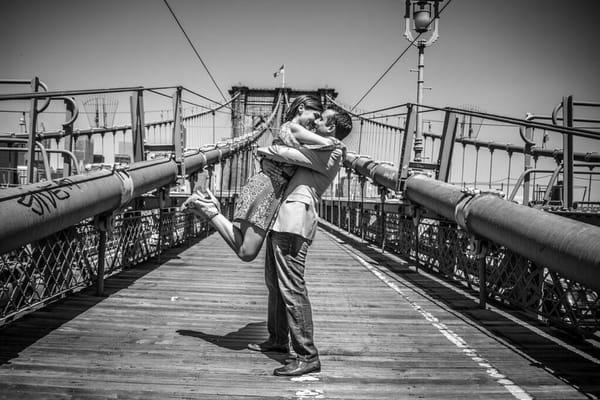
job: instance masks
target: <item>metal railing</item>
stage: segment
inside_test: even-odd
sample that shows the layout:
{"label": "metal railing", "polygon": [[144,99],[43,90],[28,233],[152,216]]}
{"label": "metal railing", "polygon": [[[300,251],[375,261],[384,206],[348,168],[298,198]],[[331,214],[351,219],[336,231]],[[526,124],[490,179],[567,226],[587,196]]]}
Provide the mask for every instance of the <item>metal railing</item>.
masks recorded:
{"label": "metal railing", "polygon": [[[421,105],[419,113],[423,115],[430,127],[424,130],[424,147],[418,151],[413,144],[417,112],[415,104],[407,103],[370,112],[351,113],[356,123],[352,133],[345,141],[349,149],[359,154],[368,154],[381,162],[386,161],[396,165],[400,173],[399,185],[403,183],[412,171],[426,171],[440,180],[478,189],[493,189],[508,193],[515,190],[515,182],[520,181],[513,199],[523,204],[550,208],[549,202],[539,202],[539,193],[548,191],[557,195],[560,188],[560,197],[553,197],[552,208],[570,209],[583,202],[590,204],[600,199],[597,185],[593,187],[596,164],[600,161],[600,153],[594,151],[597,147],[587,145],[581,140],[592,140],[598,144],[600,123],[598,118],[580,117],[567,118],[573,112],[573,106],[592,107],[597,103],[569,101],[569,96],[563,99],[567,123],[559,125],[565,118],[529,114],[523,119],[482,112],[476,109],[444,108]],[[530,169],[555,169],[562,166],[560,174],[552,182],[553,174],[525,174],[521,180],[520,175]],[[578,138],[579,153],[573,150],[576,146],[568,146],[568,138]],[[396,110],[380,116],[377,111]],[[339,102],[334,104],[348,112]],[[552,121],[553,124],[539,122],[539,120]],[[572,193],[569,201],[566,192]],[[358,189],[358,181],[352,184]],[[593,191],[596,199],[591,198]],[[353,193],[355,199],[359,193]]]}
{"label": "metal railing", "polygon": [[353,234],[386,250],[415,261],[418,268],[425,268],[478,291],[482,308],[489,300],[532,314],[550,323],[585,334],[591,334],[600,329],[600,247],[600,227],[584,223],[504,200],[496,194],[469,190],[416,173],[409,176],[404,183],[401,198],[390,199],[388,194],[395,190],[398,174],[397,167],[349,153],[345,162],[348,174],[357,174],[361,182],[361,193],[369,179],[380,190],[380,201],[366,200],[352,201],[347,197],[327,198],[322,202],[320,214],[323,219]]}
{"label": "metal railing", "polygon": [[216,195],[220,199],[222,211],[231,216],[240,187],[254,167],[253,153],[256,143],[268,129],[279,111],[279,100],[277,106],[265,123],[250,133],[207,148],[183,152],[178,163],[175,156],[135,162],[127,166],[114,166],[110,169],[43,182],[33,183],[0,191],[0,272],[0,326],[36,308],[62,297],[67,293],[96,284],[98,294],[102,294],[104,278],[122,269],[160,255],[163,251],[207,234],[208,226],[195,220],[193,216],[179,212],[177,206],[186,196],[170,196],[169,187],[183,177],[189,179],[192,189],[200,174],[205,174],[210,186],[215,186],[215,178],[220,175]]}

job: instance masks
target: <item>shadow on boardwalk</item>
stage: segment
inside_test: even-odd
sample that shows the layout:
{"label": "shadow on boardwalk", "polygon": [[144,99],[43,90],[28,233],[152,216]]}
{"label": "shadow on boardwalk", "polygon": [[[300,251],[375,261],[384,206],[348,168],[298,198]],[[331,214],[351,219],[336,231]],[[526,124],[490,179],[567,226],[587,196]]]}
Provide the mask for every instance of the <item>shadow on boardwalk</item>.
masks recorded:
{"label": "shadow on boardwalk", "polygon": [[[226,349],[237,351],[246,351],[248,347],[248,344],[256,342],[256,337],[266,332],[266,321],[265,322],[249,323],[236,331],[228,333],[225,335],[215,335],[193,330],[177,330],[177,333],[183,336],[187,336],[197,338]],[[266,352],[265,355],[271,359],[279,362],[283,364],[285,359],[290,355],[273,352]]]}

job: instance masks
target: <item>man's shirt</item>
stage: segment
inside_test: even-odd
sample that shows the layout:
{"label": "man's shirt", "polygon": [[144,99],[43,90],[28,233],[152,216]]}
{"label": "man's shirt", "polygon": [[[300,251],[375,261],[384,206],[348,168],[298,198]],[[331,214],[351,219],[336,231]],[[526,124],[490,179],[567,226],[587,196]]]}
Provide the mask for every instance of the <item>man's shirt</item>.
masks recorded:
{"label": "man's shirt", "polygon": [[282,204],[270,230],[299,235],[309,240],[313,240],[316,234],[318,219],[317,205],[322,195],[329,186],[340,169],[343,161],[343,150],[338,146],[329,146],[315,149],[306,147],[294,148],[278,145],[258,148],[258,154],[269,159],[298,166],[284,193]]}

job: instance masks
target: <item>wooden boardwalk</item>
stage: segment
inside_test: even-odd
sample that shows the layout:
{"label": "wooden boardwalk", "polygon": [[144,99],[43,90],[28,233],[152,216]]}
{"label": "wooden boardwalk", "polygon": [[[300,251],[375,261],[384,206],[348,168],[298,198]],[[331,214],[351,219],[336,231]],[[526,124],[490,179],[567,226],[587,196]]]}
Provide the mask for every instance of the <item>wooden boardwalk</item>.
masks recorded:
{"label": "wooden boardwalk", "polygon": [[172,250],[159,262],[150,262],[110,278],[106,283],[108,297],[98,299],[91,288],[29,315],[0,331],[0,399],[240,399],[401,399],[405,398],[474,399],[587,399],[585,392],[599,394],[600,378],[597,364],[574,354],[491,311],[478,309],[476,303],[444,285],[397,262],[389,264],[374,252],[363,253],[322,229],[310,250],[307,278],[314,313],[315,337],[323,365],[322,372],[294,379],[272,376],[272,370],[280,366],[284,356],[247,351],[246,344],[266,338],[266,290],[263,279],[263,258],[247,265],[235,259],[218,235],[212,235],[189,248]]}

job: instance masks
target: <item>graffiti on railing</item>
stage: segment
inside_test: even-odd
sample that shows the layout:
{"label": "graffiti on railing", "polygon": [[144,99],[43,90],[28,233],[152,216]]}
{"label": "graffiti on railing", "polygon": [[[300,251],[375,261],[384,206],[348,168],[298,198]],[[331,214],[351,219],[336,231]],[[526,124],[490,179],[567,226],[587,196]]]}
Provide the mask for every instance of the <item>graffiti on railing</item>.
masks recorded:
{"label": "graffiti on railing", "polygon": [[74,187],[79,188],[79,185],[68,178],[64,178],[58,181],[43,183],[38,186],[39,189],[45,189],[54,185],[59,186],[54,189],[43,191],[39,191],[25,194],[17,200],[18,203],[30,209],[34,213],[41,216],[47,213],[50,213],[58,208],[58,203],[66,200],[70,198],[70,194],[69,191],[73,191]]}

